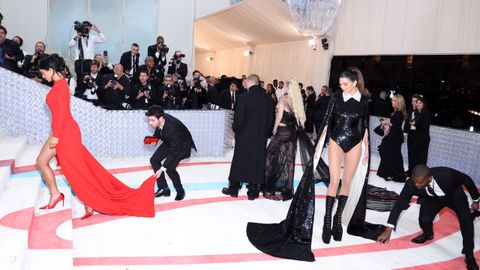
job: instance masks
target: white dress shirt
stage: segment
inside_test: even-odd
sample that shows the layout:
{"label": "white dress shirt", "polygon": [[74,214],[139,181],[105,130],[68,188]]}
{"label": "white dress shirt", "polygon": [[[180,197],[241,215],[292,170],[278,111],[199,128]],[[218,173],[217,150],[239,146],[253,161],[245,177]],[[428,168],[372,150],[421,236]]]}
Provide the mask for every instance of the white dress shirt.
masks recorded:
{"label": "white dress shirt", "polygon": [[[103,33],[99,33],[98,37],[97,35],[90,34],[88,38],[86,37],[80,37],[82,45],[84,55],[84,59],[86,59],[93,60],[94,58],[95,51],[94,50],[94,43],[102,43],[106,41],[105,37]],[[72,36],[72,38],[68,44],[69,47],[75,47],[75,60],[79,60],[80,51],[78,47],[78,41],[75,41]]]}

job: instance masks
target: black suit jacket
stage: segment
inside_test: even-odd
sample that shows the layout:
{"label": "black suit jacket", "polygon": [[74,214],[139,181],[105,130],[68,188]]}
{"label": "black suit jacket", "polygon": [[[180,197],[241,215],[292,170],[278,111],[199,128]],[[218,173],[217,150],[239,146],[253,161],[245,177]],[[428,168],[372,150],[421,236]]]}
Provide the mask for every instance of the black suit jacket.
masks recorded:
{"label": "black suit jacket", "polygon": [[157,49],[157,45],[155,44],[148,47],[147,52],[148,56],[150,56],[154,58],[155,66],[159,68],[159,70],[163,73],[165,73],[165,66],[167,63],[166,55],[162,60],[162,57],[160,52],[158,58],[156,55]]}
{"label": "black suit jacket", "polygon": [[177,70],[176,67],[176,65],[170,65],[168,69],[168,74],[172,75],[176,73],[178,73],[184,80],[187,75],[188,69],[188,68],[186,64],[182,62],[179,66]]}
{"label": "black suit jacket", "polygon": [[[444,193],[447,200],[451,194],[456,190],[465,186],[470,194],[473,200],[479,199],[479,193],[475,184],[469,176],[457,170],[446,167],[435,167],[431,169],[432,175],[436,182]],[[412,179],[408,179],[405,183],[400,195],[391,212],[388,219],[388,223],[396,226],[399,217],[402,211],[408,208],[411,200],[412,196],[417,196],[421,198],[434,198],[429,196],[425,189],[417,189]]]}
{"label": "black suit jacket", "polygon": [[184,159],[190,157],[192,147],[196,152],[197,150],[190,132],[187,128],[181,121],[174,117],[168,114],[164,114],[165,122],[163,129],[157,128],[153,136],[159,138],[163,144],[169,147],[169,153],[163,167],[169,168],[169,164],[166,164],[168,160],[173,162],[178,159]]}
{"label": "black suit jacket", "polygon": [[316,121],[323,121],[324,117],[325,117],[329,101],[330,101],[331,96],[324,95],[317,98],[319,99],[315,101],[313,113],[313,119]]}
{"label": "black suit jacket", "polygon": [[[231,93],[229,89],[225,89],[219,94],[218,99],[218,104],[221,108],[231,110],[232,108],[232,104]],[[235,94],[235,103],[233,108],[234,110],[238,99],[238,90]]]}
{"label": "black suit jacket", "polygon": [[[98,91],[101,97],[103,97],[102,101],[103,103],[120,105],[124,102],[126,98],[130,93],[130,82],[127,76],[125,74],[119,78],[115,78],[115,74],[108,74],[103,77],[102,82],[99,87]],[[125,88],[122,90],[114,89],[110,87],[105,87],[109,80],[116,81],[121,84]]]}
{"label": "black suit jacket", "polygon": [[[126,51],[128,52],[123,53],[120,60],[120,64],[122,64],[125,73],[129,73],[132,68],[132,56],[131,51]],[[135,61],[134,66],[135,64],[135,69],[138,71],[140,55],[139,52],[135,57]]]}
{"label": "black suit jacket", "polygon": [[[2,53],[2,55],[1,55],[4,59],[4,63],[0,65],[0,67],[3,67],[10,70],[14,72],[20,73],[21,71],[19,67],[18,66],[17,62],[20,61],[24,60],[24,55],[17,43],[12,40],[8,39],[5,39],[5,40],[0,46]],[[15,57],[15,60],[6,59],[5,54]]]}
{"label": "black suit jacket", "polygon": [[206,98],[207,103],[213,104],[217,104],[218,102],[218,93],[214,86],[209,84],[208,83]]}

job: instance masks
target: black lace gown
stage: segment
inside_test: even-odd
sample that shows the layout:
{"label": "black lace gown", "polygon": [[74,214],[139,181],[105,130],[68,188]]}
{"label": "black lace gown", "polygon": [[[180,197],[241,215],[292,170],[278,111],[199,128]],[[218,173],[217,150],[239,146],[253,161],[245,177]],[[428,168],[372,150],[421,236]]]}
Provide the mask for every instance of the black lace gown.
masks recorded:
{"label": "black lace gown", "polygon": [[274,199],[275,192],[281,192],[284,196],[288,196],[291,198],[293,195],[293,180],[295,168],[295,159],[297,147],[297,128],[295,115],[291,112],[287,112],[284,109],[281,121],[276,133],[270,142],[266,150],[265,169],[265,178],[266,182],[265,187],[265,192]]}

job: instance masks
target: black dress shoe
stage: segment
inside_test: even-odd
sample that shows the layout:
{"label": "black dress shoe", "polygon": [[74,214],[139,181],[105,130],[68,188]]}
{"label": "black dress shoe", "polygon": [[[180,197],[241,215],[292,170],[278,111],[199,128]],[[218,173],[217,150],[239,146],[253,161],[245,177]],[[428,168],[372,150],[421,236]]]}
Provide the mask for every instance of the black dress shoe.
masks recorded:
{"label": "black dress shoe", "polygon": [[185,191],[177,191],[177,196],[176,194],[175,200],[178,201],[183,200],[185,196]]}
{"label": "black dress shoe", "polygon": [[254,200],[258,198],[259,196],[259,192],[255,191],[249,191],[247,192],[248,200]]}
{"label": "black dress shoe", "polygon": [[230,186],[229,188],[225,187],[222,189],[222,193],[226,195],[228,195],[232,197],[238,197],[238,193],[239,189],[238,188],[234,188]]}
{"label": "black dress shoe", "polygon": [[168,188],[161,188],[155,193],[155,197],[169,197],[171,194],[170,189]]}
{"label": "black dress shoe", "polygon": [[472,255],[466,255],[465,258],[465,262],[468,270],[479,270],[479,267],[474,256]]}
{"label": "black dress shoe", "polygon": [[412,239],[411,238],[411,242],[418,244],[421,244],[426,242],[427,241],[432,240],[434,236],[433,234],[429,235],[422,233],[422,234]]}

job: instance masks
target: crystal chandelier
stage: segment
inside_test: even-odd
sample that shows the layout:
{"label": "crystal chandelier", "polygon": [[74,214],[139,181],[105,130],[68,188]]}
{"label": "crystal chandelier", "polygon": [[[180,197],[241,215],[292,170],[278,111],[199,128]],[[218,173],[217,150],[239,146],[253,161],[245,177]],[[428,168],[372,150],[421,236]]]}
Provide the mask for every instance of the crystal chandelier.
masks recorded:
{"label": "crystal chandelier", "polygon": [[338,14],[341,7],[341,0],[287,0],[294,23],[299,33],[305,36],[322,36],[331,28]]}

